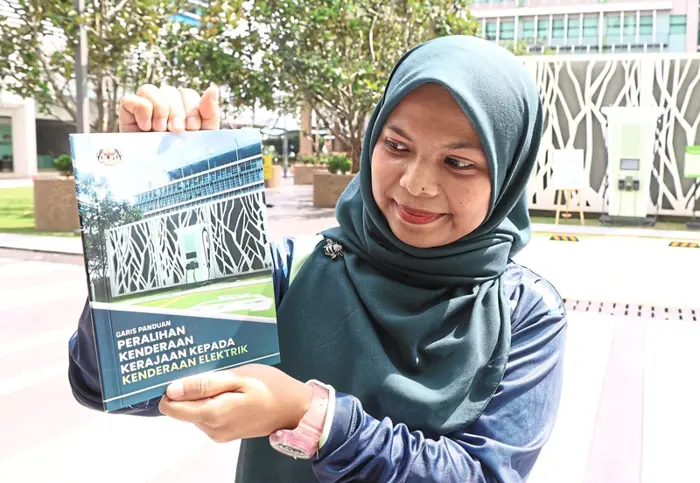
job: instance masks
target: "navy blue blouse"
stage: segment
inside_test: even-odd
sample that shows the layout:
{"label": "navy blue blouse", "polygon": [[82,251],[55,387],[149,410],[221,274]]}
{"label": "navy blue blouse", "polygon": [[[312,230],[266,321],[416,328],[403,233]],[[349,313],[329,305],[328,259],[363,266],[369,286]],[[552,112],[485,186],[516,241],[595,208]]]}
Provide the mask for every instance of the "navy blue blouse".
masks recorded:
{"label": "navy blue blouse", "polygon": [[[511,483],[524,482],[531,471],[542,448],[550,436],[555,421],[561,393],[563,357],[566,329],[566,313],[562,299],[549,282],[518,264],[510,263],[504,275],[505,291],[511,302],[512,316],[511,350],[505,374],[496,393],[480,418],[464,431],[432,440],[400,423],[395,423],[388,419],[378,420],[365,412],[359,400],[348,394],[337,392],[329,437],[311,464],[317,478],[321,483],[362,481],[401,482],[488,482]],[[91,320],[87,302],[79,320],[78,328],[69,343],[69,379],[75,399],[87,408],[103,410]],[[288,239],[274,249],[274,279],[278,306],[286,290],[294,249],[294,239]],[[158,398],[117,411],[117,413],[159,417]]]}

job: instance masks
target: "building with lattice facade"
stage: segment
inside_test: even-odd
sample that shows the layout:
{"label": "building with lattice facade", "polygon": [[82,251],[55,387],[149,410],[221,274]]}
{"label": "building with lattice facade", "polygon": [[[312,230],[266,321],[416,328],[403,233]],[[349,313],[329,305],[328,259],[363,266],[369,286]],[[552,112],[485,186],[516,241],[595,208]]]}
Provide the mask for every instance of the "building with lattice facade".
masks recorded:
{"label": "building with lattice facade", "polygon": [[694,52],[698,51],[698,0],[471,0],[470,13],[480,21],[480,35],[490,40],[504,44],[515,42],[522,44],[532,53],[583,54],[590,53]]}

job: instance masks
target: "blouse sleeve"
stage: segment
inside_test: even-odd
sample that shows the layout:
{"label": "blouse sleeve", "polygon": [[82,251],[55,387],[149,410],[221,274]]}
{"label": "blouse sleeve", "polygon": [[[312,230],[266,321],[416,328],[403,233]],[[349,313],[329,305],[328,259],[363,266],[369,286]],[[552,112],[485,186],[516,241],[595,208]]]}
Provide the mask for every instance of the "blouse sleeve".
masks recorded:
{"label": "blouse sleeve", "polygon": [[435,439],[426,438],[420,431],[413,431],[401,423],[395,424],[387,418],[379,420],[367,414],[358,400],[351,395],[338,393],[330,433],[313,464],[315,474],[321,482],[331,483],[368,481],[397,482],[450,482],[469,483],[484,482],[517,483],[524,482],[531,471],[543,446],[552,432],[560,399],[562,376],[562,361],[566,330],[566,315],[562,300],[551,285],[543,279],[522,282],[518,287],[519,299],[513,313],[511,351],[504,376],[496,393],[479,419],[462,431]]}

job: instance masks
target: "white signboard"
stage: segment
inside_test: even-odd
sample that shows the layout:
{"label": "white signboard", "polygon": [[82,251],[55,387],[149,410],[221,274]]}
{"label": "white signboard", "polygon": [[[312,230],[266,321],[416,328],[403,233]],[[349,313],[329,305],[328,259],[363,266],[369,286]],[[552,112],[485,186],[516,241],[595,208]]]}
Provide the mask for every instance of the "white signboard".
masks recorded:
{"label": "white signboard", "polygon": [[687,146],[686,150],[684,168],[684,174],[686,178],[700,178],[700,146]]}
{"label": "white signboard", "polygon": [[552,181],[554,189],[561,190],[567,190],[583,189],[586,181],[586,175],[584,165],[584,150],[580,149],[564,149],[560,150],[553,150],[552,167],[553,170]]}

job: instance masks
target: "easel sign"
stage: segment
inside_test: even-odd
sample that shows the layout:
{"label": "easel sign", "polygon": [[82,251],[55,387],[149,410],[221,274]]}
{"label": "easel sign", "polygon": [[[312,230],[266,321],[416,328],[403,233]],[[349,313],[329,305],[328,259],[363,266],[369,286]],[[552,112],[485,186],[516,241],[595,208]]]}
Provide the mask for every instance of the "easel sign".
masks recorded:
{"label": "easel sign", "polygon": [[[578,209],[582,226],[585,224],[583,212],[583,201],[581,197],[581,190],[585,187],[586,175],[584,164],[584,150],[580,149],[561,149],[552,151],[552,166],[553,172],[551,181],[554,189],[558,191],[558,198],[555,203],[557,207],[556,211],[555,224],[558,224],[562,205],[565,204],[565,211],[562,216],[566,218],[572,217],[569,211],[569,203],[573,203],[574,193],[578,198]],[[565,203],[562,203],[562,196],[565,196]]]}
{"label": "easel sign", "polygon": [[584,165],[584,150],[580,149],[555,149],[552,153],[552,167],[553,169],[552,182],[556,190],[579,190],[583,188],[586,175]]}

